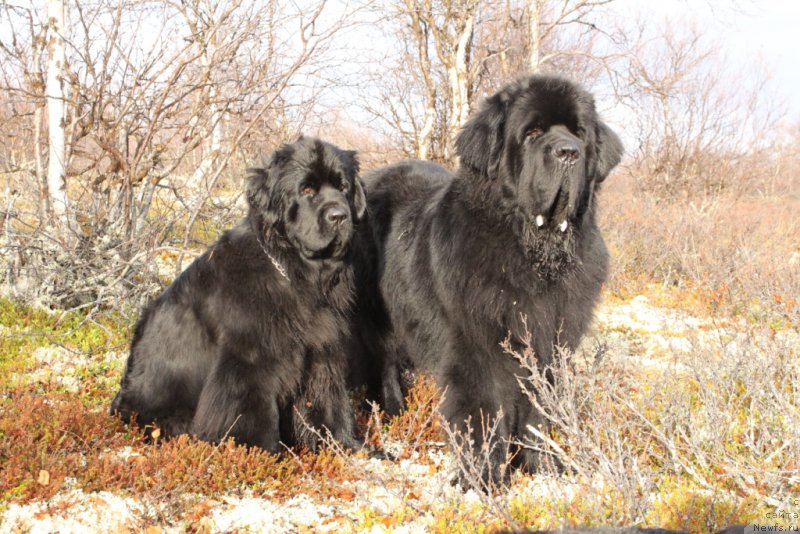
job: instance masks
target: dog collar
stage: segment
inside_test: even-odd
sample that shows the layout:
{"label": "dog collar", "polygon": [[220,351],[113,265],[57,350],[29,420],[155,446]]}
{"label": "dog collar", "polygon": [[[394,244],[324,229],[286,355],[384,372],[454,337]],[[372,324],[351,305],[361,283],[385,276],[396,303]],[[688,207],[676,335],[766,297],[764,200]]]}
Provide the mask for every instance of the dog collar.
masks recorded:
{"label": "dog collar", "polygon": [[274,257],[270,254],[262,242],[259,240],[259,244],[264,252],[280,275],[288,281],[290,281],[286,268]]}

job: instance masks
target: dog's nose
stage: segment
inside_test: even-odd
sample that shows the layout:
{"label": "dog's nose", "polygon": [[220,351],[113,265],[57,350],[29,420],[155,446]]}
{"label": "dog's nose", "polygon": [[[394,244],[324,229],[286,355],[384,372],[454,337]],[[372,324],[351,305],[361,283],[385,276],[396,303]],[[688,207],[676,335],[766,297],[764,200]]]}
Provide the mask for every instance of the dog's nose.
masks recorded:
{"label": "dog's nose", "polygon": [[580,148],[574,141],[559,141],[553,148],[553,153],[555,157],[563,163],[568,164],[572,164],[580,157]]}
{"label": "dog's nose", "polygon": [[333,206],[326,209],[324,213],[324,217],[327,222],[333,225],[338,225],[347,220],[349,215],[348,211],[342,207],[338,206]]}

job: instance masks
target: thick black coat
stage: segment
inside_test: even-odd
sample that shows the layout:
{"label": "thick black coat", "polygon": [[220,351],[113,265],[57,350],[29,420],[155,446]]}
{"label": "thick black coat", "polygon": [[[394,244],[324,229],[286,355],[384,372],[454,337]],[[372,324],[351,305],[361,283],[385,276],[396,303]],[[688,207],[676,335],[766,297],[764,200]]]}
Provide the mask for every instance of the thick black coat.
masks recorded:
{"label": "thick black coat", "polygon": [[[552,361],[555,346],[576,347],[591,318],[608,266],[608,253],[596,224],[594,190],[620,160],[622,149],[619,139],[597,116],[591,95],[567,80],[535,75],[511,84],[490,97],[459,133],[457,149],[461,164],[455,176],[433,163],[404,162],[377,170],[364,177],[374,232],[380,253],[378,284],[391,324],[386,342],[389,366],[406,358],[417,366],[433,371],[445,392],[444,413],[449,422],[463,430],[469,417],[473,428],[480,429],[482,418],[503,412],[499,436],[510,440],[527,434],[526,425],[543,423],[518,386],[517,377],[524,374],[517,361],[499,347],[506,337],[518,348],[529,331],[539,363],[544,367]],[[520,452],[521,463],[535,470],[538,459],[529,451]],[[505,452],[497,449],[495,468],[505,460]],[[481,436],[475,435],[475,448],[481,447]]]}
{"label": "thick black coat", "polygon": [[276,452],[282,443],[300,443],[315,447],[317,441],[306,425],[328,428],[335,438],[352,447],[353,413],[347,388],[347,353],[354,288],[349,246],[354,227],[365,213],[365,198],[357,176],[358,164],[354,154],[315,139],[304,138],[275,152],[263,168],[251,169],[247,191],[249,210],[246,220],[225,234],[181,274],[165,292],[144,310],[134,332],[130,356],[112,410],[127,421],[135,414],[140,425],[158,425],[163,435],[189,433],[214,442],[230,436],[243,443]]}

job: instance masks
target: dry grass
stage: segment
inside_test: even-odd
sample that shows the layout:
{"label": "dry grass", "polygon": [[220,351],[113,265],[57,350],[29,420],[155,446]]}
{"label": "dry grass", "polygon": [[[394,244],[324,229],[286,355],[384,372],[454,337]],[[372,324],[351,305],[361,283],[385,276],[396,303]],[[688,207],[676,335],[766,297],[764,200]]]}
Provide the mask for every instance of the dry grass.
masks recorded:
{"label": "dry grass", "polygon": [[800,225],[800,198],[755,198],[717,197],[695,201],[679,200],[669,202],[622,191],[604,191],[601,206],[603,228],[612,253],[614,274],[609,285],[611,292],[623,296],[639,294],[649,284],[656,283],[695,294],[707,313],[741,316],[754,320],[776,321],[787,326],[800,326],[800,305],[797,300],[800,290],[800,241],[796,232]]}
{"label": "dry grass", "polygon": [[[788,506],[800,490],[800,437],[794,429],[800,414],[800,347],[766,335],[738,344],[693,343],[692,358],[658,373],[643,372],[639,360],[601,348],[593,354],[563,355],[553,368],[553,385],[536,366],[532,351],[511,355],[522,361],[528,375],[520,380],[530,399],[551,424],[549,435],[526,440],[526,445],[555,456],[566,469],[563,480],[582,489],[581,500],[601,504],[582,519],[594,524],[653,524],[696,532],[710,532],[730,524],[763,521],[770,508]],[[554,499],[556,505],[569,507],[574,499]]]}

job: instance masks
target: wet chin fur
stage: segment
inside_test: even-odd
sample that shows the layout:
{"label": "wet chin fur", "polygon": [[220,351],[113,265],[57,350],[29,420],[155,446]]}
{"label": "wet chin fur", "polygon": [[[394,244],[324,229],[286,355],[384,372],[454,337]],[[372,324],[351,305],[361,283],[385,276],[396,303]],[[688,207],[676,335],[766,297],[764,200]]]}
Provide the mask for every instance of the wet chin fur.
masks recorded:
{"label": "wet chin fur", "polygon": [[523,248],[527,257],[540,279],[544,281],[554,281],[560,279],[573,270],[576,264],[576,232],[574,226],[570,224],[561,224],[553,228],[544,225],[535,217],[521,222],[520,235]]}

